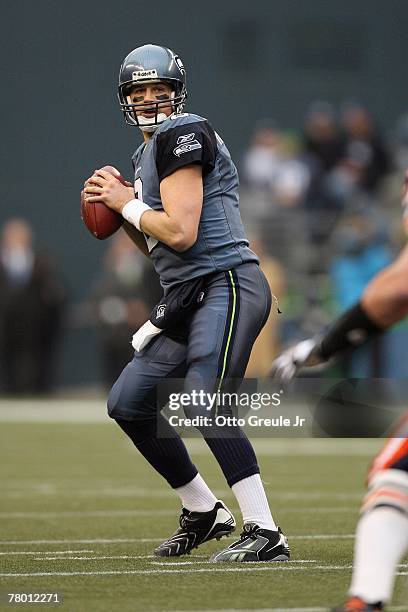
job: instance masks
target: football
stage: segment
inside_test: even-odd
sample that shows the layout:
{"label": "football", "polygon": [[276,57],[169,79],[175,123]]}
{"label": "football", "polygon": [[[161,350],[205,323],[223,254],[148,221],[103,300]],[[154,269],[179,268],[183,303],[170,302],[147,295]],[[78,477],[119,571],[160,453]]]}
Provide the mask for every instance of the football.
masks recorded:
{"label": "football", "polygon": [[[81,194],[81,219],[87,228],[97,239],[102,240],[107,238],[116,232],[121,226],[123,222],[123,216],[114,211],[101,202],[86,202],[84,198],[84,192],[82,189]],[[127,184],[125,180],[117,169],[110,165],[101,168],[113,175],[123,184]]]}

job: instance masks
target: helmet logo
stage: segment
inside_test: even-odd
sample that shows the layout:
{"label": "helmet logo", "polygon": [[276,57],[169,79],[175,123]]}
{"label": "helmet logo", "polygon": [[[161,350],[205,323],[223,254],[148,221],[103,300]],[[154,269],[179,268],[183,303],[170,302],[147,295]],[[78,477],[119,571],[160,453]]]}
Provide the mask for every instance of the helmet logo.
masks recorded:
{"label": "helmet logo", "polygon": [[174,60],[178,67],[180,71],[184,76],[185,73],[185,69],[181,59],[179,56],[175,55],[174,58]]}
{"label": "helmet logo", "polygon": [[150,70],[133,71],[132,74],[132,80],[134,81],[138,81],[144,79],[149,79],[158,78],[157,71],[156,69],[152,69]]}

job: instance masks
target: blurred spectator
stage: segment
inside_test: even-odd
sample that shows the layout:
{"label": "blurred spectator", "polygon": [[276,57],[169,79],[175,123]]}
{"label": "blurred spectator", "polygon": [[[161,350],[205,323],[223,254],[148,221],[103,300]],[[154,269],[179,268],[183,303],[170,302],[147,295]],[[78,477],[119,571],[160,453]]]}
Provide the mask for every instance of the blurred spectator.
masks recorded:
{"label": "blurred spectator", "polygon": [[[309,200],[308,215],[308,226],[311,243],[323,250],[331,249],[330,241],[332,233],[347,207],[350,211],[354,208],[358,209],[360,198],[368,204],[369,197],[363,189],[361,183],[364,169],[358,159],[343,157],[321,178],[317,200],[310,206]],[[321,252],[317,250],[318,254],[321,260]]]}
{"label": "blurred spectator", "polygon": [[240,191],[240,206],[244,221],[247,230],[257,232],[270,213],[271,205],[271,190],[280,163],[279,144],[281,136],[276,124],[273,120],[263,120],[256,124],[249,147],[243,157],[242,181]]}
{"label": "blurred spectator", "polygon": [[[250,243],[262,258],[261,264],[275,293],[281,293],[274,283],[284,286],[288,296],[280,331],[283,338],[314,332],[335,308],[343,309],[358,298],[369,279],[390,262],[392,248],[388,199],[391,203],[402,235],[400,196],[403,172],[408,165],[408,117],[399,121],[394,146],[396,158],[395,175],[390,175],[391,159],[368,111],[360,105],[350,104],[343,107],[340,126],[335,109],[329,102],[313,101],[307,111],[300,140],[271,121],[257,124],[248,150],[244,158],[243,187],[241,191],[241,208],[245,224],[254,236]],[[276,323],[280,319],[271,315],[248,368],[247,376],[263,375],[263,356],[274,352],[276,343]],[[372,371],[379,372],[381,343],[377,343],[374,349],[369,346],[367,363],[374,363]],[[386,210],[380,206],[379,196],[386,202]],[[388,191],[378,191],[385,184]]]}
{"label": "blurred spectator", "polygon": [[287,207],[296,207],[302,205],[307,191],[310,184],[311,175],[302,155],[301,145],[294,133],[288,132],[282,132],[279,147],[279,163],[274,180],[272,184],[272,201],[274,206]]}
{"label": "blurred spectator", "polygon": [[362,188],[372,193],[378,186],[380,181],[391,168],[390,158],[385,146],[384,142],[375,126],[372,118],[368,110],[361,104],[354,102],[349,102],[343,105],[341,121],[345,136],[345,157],[356,160],[362,168],[361,184]]}
{"label": "blurred spectator", "polygon": [[50,391],[55,383],[57,351],[61,328],[61,319],[65,293],[63,285],[55,269],[55,263],[49,255],[34,248],[32,230],[27,222],[21,219],[11,219],[2,228],[0,247],[0,344],[1,388],[7,393],[42,393]]}
{"label": "blurred spectator", "polygon": [[[254,344],[246,372],[246,377],[251,378],[263,377],[268,374],[272,360],[276,357],[280,350],[279,341],[279,318],[277,302],[273,300],[270,314],[266,323]],[[286,293],[286,282],[284,270],[277,262],[266,253],[265,248],[261,240],[255,237],[250,237],[250,247],[258,256],[260,260],[260,266],[265,275],[273,295],[281,302]]]}
{"label": "blurred spectator", "polygon": [[381,210],[373,204],[372,200],[361,198],[353,201],[353,207],[344,216],[338,225],[333,235],[332,247],[333,257],[331,267],[331,274],[336,301],[340,310],[344,310],[348,308],[359,300],[364,289],[368,283],[377,273],[391,262],[393,258],[390,246],[390,239],[387,224],[387,220]]}
{"label": "blurred spectator", "polygon": [[120,230],[113,238],[106,253],[103,269],[93,288],[91,299],[94,305],[94,311],[97,323],[100,329],[102,346],[102,366],[103,382],[109,388],[117,378],[127,362],[131,360],[134,352],[131,345],[132,334],[147,320],[153,306],[158,302],[162,294],[158,278],[151,264],[136,248],[125,232]]}
{"label": "blurred spectator", "polygon": [[[331,267],[331,276],[335,300],[340,311],[344,311],[359,301],[364,290],[371,279],[392,261],[393,257],[390,247],[387,219],[379,208],[374,205],[372,200],[368,197],[366,201],[359,200],[360,209],[357,208],[357,201],[353,201],[353,209],[346,213],[333,234],[333,249],[334,255]],[[342,360],[343,375],[351,378],[363,376],[379,377],[384,376],[384,364],[388,359],[385,352],[388,343],[380,336],[351,355],[344,356]]]}
{"label": "blurred spectator", "polygon": [[305,153],[309,156],[310,162],[315,169],[315,173],[321,174],[330,170],[342,158],[344,149],[344,139],[337,128],[335,112],[331,104],[325,101],[317,100],[311,103],[307,111],[304,124],[304,131],[303,136]]}
{"label": "blurred spectator", "polygon": [[382,140],[375,128],[370,113],[361,105],[352,102],[344,105],[341,116],[343,133],[341,135],[336,127],[334,111],[327,103],[315,102],[307,114],[305,122],[305,144],[312,173],[311,186],[306,201],[307,225],[310,241],[316,248],[316,261],[321,263],[324,259],[323,253],[329,249],[331,235],[344,210],[352,210],[355,201],[357,211],[362,197],[368,205],[370,197],[374,206],[378,184],[390,168],[390,161]]}
{"label": "blurred spectator", "polygon": [[[335,110],[329,102],[321,100],[317,100],[312,102],[307,110],[304,122],[303,135],[305,159],[310,172],[310,186],[304,204],[308,239],[316,251],[316,256],[311,259],[319,263],[317,267],[321,269],[323,258],[319,249],[325,249],[339,214],[339,204],[337,200],[332,198],[328,188],[330,184],[330,176],[337,176],[338,166],[344,156],[345,141],[337,126]],[[312,263],[312,268],[316,268],[316,263]]]}
{"label": "blurred spectator", "polygon": [[[293,133],[279,131],[274,123],[262,123],[257,125],[252,141],[244,159],[244,174],[247,190],[241,190],[241,209],[246,228],[263,240],[267,253],[285,264],[289,268],[297,265],[293,262],[303,258],[304,252],[302,239],[305,235],[301,221],[302,213],[299,209],[302,204],[309,185],[310,177],[309,171],[302,159],[299,141]],[[293,242],[292,237],[295,226],[297,231],[297,240]]]}
{"label": "blurred spectator", "polygon": [[263,191],[268,197],[269,203],[273,206],[291,206],[299,204],[309,184],[309,171],[300,157],[300,145],[293,133],[279,131],[275,123],[271,121],[265,121],[257,125],[248,150],[244,157],[244,178],[247,186],[254,191]]}
{"label": "blurred spectator", "polygon": [[278,171],[280,163],[279,145],[281,136],[276,124],[273,120],[264,120],[256,124],[249,148],[244,157],[244,179],[250,188],[262,190],[269,192],[274,182],[275,176]]}

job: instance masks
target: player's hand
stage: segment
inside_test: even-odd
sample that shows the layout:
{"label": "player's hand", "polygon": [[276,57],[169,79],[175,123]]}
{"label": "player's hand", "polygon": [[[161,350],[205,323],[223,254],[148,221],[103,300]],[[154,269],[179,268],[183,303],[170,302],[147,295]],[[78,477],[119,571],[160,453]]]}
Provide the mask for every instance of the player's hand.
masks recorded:
{"label": "player's hand", "polygon": [[320,342],[316,339],[311,338],[298,343],[285,351],[273,361],[270,373],[271,377],[284,381],[289,381],[295,376],[300,369],[307,367],[311,367],[323,364],[325,361],[320,353]]}
{"label": "player's hand", "polygon": [[107,206],[120,214],[126,203],[135,198],[134,191],[132,185],[128,182],[124,185],[114,176],[110,173],[102,169],[94,170],[94,174],[84,183],[84,189],[86,201],[91,202],[101,201]]}

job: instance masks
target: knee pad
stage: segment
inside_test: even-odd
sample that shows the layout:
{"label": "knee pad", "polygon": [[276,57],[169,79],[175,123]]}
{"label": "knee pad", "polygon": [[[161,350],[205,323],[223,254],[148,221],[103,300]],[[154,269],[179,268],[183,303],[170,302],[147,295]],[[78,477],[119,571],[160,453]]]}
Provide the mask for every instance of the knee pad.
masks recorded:
{"label": "knee pad", "polygon": [[156,407],[151,397],[151,393],[135,392],[131,386],[126,384],[119,378],[113,386],[108,396],[107,403],[107,408],[109,417],[115,420],[120,419],[127,421],[132,421],[149,419],[153,418],[156,412]]}
{"label": "knee pad", "polygon": [[379,507],[392,507],[401,512],[408,515],[408,474],[405,470],[395,469],[386,469],[375,473],[369,482],[369,487],[360,512],[365,513],[371,511]]}
{"label": "knee pad", "polygon": [[115,420],[121,419],[129,421],[134,419],[134,410],[131,409],[131,402],[128,402],[127,399],[122,392],[122,388],[117,382],[112,388],[108,396],[107,403],[108,416]]}

